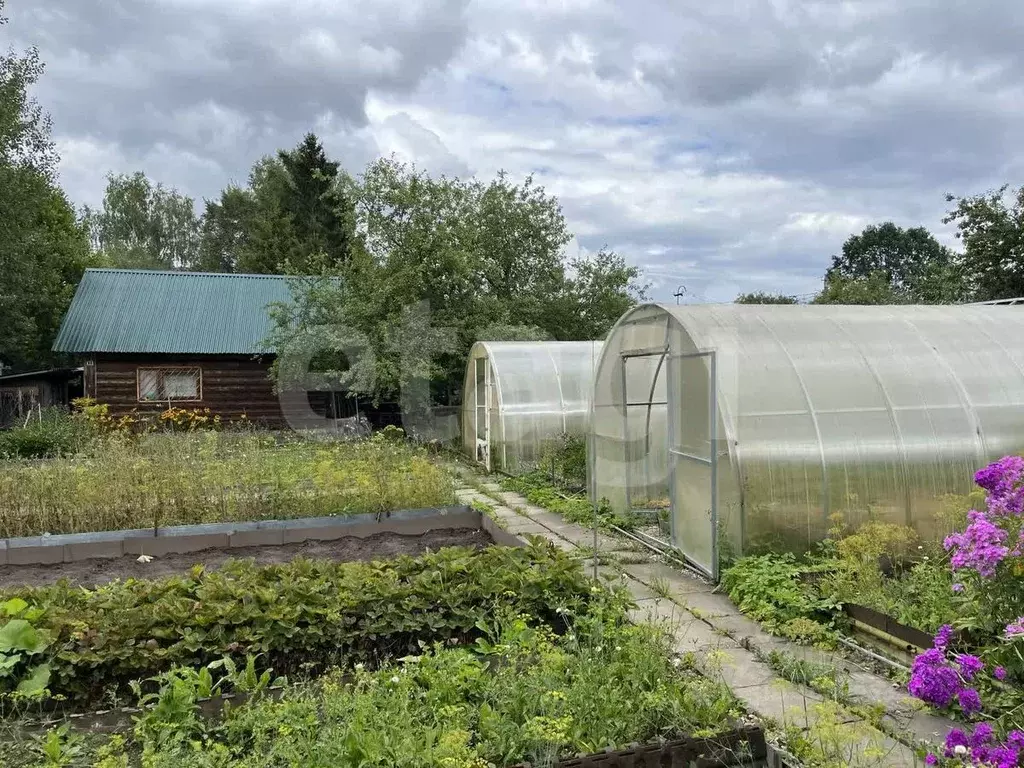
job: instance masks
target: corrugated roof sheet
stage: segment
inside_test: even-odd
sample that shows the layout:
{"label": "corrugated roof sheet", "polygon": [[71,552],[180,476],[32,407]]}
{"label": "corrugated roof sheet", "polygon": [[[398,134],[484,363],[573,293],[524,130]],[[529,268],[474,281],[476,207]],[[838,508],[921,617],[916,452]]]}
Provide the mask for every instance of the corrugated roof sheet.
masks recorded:
{"label": "corrugated roof sheet", "polygon": [[290,301],[289,278],[281,276],[149,271],[143,270],[87,269],[52,347],[56,352],[77,353],[244,354],[272,353],[265,342],[273,324],[269,315],[268,304]]}

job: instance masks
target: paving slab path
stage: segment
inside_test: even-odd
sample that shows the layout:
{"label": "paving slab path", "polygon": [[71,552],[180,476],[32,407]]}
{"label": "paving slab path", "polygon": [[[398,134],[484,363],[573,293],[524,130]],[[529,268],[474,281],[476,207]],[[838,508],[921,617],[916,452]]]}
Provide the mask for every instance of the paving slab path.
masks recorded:
{"label": "paving slab path", "polygon": [[[769,634],[757,623],[742,615],[728,597],[716,591],[715,586],[685,569],[661,562],[655,554],[625,537],[599,532],[595,559],[593,530],[572,523],[464,467],[456,468],[464,484],[456,493],[461,503],[485,505],[499,525],[520,536],[540,536],[566,551],[579,555],[587,568],[595,571],[599,579],[620,584],[630,592],[637,607],[631,611],[631,620],[662,625],[674,635],[676,651],[691,661],[702,674],[724,682],[747,710],[770,728],[782,732],[801,731],[833,764],[860,766],[924,766],[919,749],[942,745],[947,732],[957,724],[928,712],[889,679],[858,666],[842,654],[809,648]],[[808,687],[782,678],[769,663],[781,659],[801,660],[832,669],[843,679],[843,694],[830,700]]]}

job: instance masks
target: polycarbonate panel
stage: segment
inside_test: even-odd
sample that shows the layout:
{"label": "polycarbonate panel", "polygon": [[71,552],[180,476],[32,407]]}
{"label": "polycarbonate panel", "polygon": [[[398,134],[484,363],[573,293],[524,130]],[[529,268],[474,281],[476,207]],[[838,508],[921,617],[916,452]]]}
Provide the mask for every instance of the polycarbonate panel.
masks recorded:
{"label": "polycarbonate panel", "polygon": [[[539,461],[546,451],[568,434],[583,437],[586,433],[590,411],[590,394],[601,342],[479,342],[471,349],[465,382],[463,413],[463,445],[468,455],[476,455],[478,441],[486,438],[491,459],[490,468],[517,471]],[[488,436],[481,435],[477,426],[480,422],[480,399],[477,373],[479,364],[488,369],[489,392],[486,399]]]}
{"label": "polycarbonate panel", "polygon": [[[854,527],[870,518],[911,525],[927,536],[942,536],[937,520],[944,494],[969,492],[974,471],[988,461],[1024,450],[1024,315],[1019,308],[992,306],[670,306],[644,305],[623,316],[605,343],[595,385],[591,465],[592,493],[620,507],[632,500],[638,440],[633,413],[622,425],[623,400],[616,398],[624,369],[629,372],[629,391],[657,388],[666,371],[623,364],[624,355],[643,347],[668,351],[670,357],[691,352],[714,352],[718,369],[716,390],[719,420],[717,505],[724,538],[737,549],[804,548],[823,537],[839,519]],[[658,451],[671,414],[674,448],[697,455],[705,439],[700,413],[707,393],[675,387],[666,394],[668,405],[649,408],[649,438],[644,444],[644,462],[658,467]],[[696,553],[708,538],[691,508],[673,508],[676,545]],[[701,505],[710,480],[696,470],[680,474],[675,462],[672,489],[678,505]]]}

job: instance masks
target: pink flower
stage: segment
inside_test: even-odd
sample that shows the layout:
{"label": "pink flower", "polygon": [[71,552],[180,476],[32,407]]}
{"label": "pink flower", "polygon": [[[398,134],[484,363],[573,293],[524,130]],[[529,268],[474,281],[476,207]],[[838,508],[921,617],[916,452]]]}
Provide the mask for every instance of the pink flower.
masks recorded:
{"label": "pink flower", "polygon": [[1017,637],[1024,636],[1024,615],[1007,626],[1005,632],[1006,637],[1012,639]]}

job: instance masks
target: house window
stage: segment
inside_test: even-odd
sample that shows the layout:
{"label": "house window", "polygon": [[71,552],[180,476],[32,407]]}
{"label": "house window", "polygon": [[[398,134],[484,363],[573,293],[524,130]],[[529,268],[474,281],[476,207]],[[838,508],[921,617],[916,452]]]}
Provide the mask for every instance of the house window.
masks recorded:
{"label": "house window", "polygon": [[138,401],[143,402],[196,401],[202,400],[202,373],[199,367],[167,367],[163,368],[137,368],[137,379]]}

